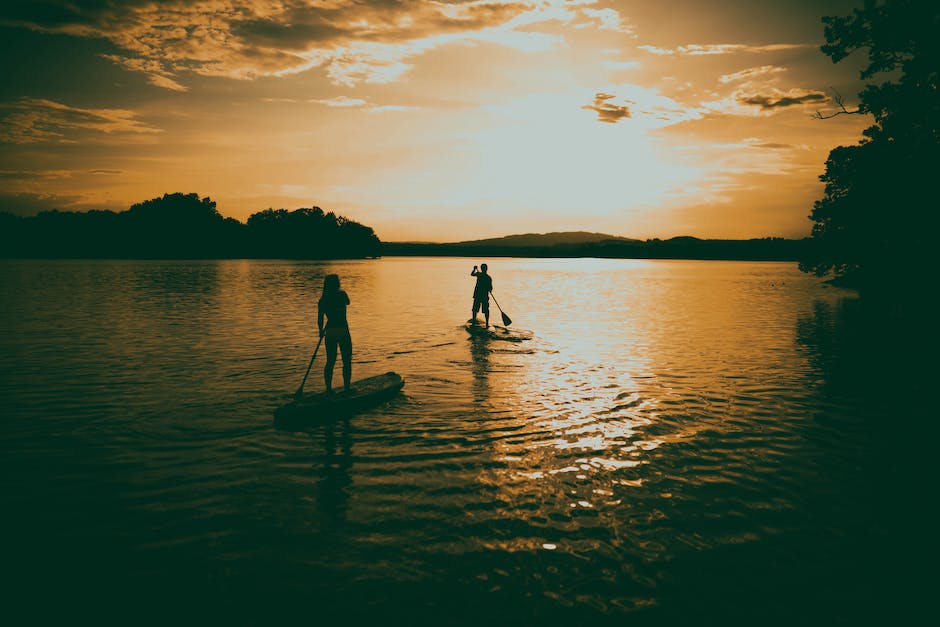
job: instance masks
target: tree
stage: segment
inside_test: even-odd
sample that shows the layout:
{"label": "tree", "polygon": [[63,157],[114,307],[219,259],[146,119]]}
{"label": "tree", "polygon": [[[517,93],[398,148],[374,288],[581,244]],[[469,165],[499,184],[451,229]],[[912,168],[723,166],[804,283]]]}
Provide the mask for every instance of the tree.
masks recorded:
{"label": "tree", "polygon": [[260,257],[293,258],[354,258],[380,255],[381,244],[373,229],[332,212],[325,213],[319,206],[288,211],[284,209],[268,209],[251,215],[247,222],[250,240],[253,245],[253,255]]}
{"label": "tree", "polygon": [[867,49],[868,64],[861,72],[861,79],[883,78],[883,83],[869,83],[859,94],[859,110],[845,113],[871,114],[874,121],[857,145],[837,147],[830,152],[821,180],[826,183],[823,199],[816,201],[810,219],[814,221],[810,250],[800,263],[801,270],[823,276],[829,274],[847,284],[875,294],[898,293],[922,281],[933,264],[930,250],[938,222],[936,179],[940,153],[940,90],[938,84],[940,61],[940,2],[929,0],[867,0],[848,17],[824,17],[826,44],[820,49],[836,63],[858,50]]}
{"label": "tree", "polygon": [[208,197],[200,199],[197,194],[172,193],[135,204],[120,214],[123,243],[134,256],[185,258],[205,258],[224,257],[230,254],[228,242],[234,229],[217,210],[216,203]]}

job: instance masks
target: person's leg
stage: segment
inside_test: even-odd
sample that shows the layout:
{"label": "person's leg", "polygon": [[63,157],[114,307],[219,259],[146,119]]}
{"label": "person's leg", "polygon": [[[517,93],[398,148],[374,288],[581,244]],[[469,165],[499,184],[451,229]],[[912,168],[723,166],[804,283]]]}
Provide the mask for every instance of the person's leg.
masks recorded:
{"label": "person's leg", "polygon": [[471,321],[475,321],[480,307],[480,301],[475,298],[474,297],[472,309],[472,314]]}
{"label": "person's leg", "polygon": [[490,314],[489,309],[489,302],[488,298],[482,302],[483,307],[483,311],[485,319],[485,323],[488,328],[489,325],[489,318]]}
{"label": "person's leg", "polygon": [[348,333],[342,337],[339,344],[342,355],[343,365],[343,372],[344,388],[346,392],[349,392],[351,381],[352,350],[351,336]]}
{"label": "person's leg", "polygon": [[336,337],[328,333],[325,338],[327,355],[326,363],[324,367],[324,380],[326,391],[328,392],[332,391],[332,378],[337,355],[337,347],[338,341]]}

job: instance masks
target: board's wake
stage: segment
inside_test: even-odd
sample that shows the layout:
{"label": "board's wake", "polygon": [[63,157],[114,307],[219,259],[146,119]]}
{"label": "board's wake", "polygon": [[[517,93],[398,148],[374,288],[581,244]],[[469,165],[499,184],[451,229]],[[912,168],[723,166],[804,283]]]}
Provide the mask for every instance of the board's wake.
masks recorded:
{"label": "board's wake", "polygon": [[523,330],[513,329],[503,326],[485,326],[484,324],[468,322],[465,326],[466,330],[471,336],[495,340],[499,340],[513,342],[518,342],[531,340],[533,336],[532,332]]}

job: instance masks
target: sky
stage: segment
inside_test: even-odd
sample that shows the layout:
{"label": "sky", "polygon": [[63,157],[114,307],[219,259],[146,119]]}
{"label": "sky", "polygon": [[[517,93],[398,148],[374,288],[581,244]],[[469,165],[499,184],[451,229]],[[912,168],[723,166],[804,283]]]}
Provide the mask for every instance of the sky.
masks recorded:
{"label": "sky", "polygon": [[543,0],[361,0],[89,0],[4,0],[0,12],[0,50],[4,67],[0,90],[0,209],[27,216],[43,210],[127,209],[133,203],[176,191],[212,197],[223,215],[242,220],[265,208],[323,207],[372,227],[383,241],[459,241],[520,233],[582,230],[638,238],[690,235],[712,238],[801,237],[810,234],[812,202],[821,196],[825,160],[832,147],[856,143],[872,119],[856,114],[818,120],[813,116],[838,112],[837,93],[851,110],[857,102],[859,53],[835,65],[818,49],[824,42],[822,15],[847,15],[861,0]]}

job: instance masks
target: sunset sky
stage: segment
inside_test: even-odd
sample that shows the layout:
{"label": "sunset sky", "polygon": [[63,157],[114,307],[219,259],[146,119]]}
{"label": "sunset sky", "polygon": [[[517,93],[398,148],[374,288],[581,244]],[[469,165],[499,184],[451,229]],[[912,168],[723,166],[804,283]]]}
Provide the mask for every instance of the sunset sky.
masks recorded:
{"label": "sunset sky", "polygon": [[588,230],[632,237],[800,237],[809,234],[808,213],[823,187],[818,180],[831,147],[855,143],[870,117],[841,115],[821,122],[813,112],[834,113],[833,89],[855,106],[860,58],[857,54],[835,66],[818,48],[824,41],[821,15],[846,15],[861,2],[841,0],[486,1],[214,0],[175,2],[152,0],[5,0],[0,11],[0,41],[4,67],[0,90],[0,209],[26,215],[45,209],[126,209],[130,204],[170,192],[194,192],[217,201],[221,214],[241,219],[264,208],[320,206],[372,226],[385,241],[455,241],[529,232]]}

